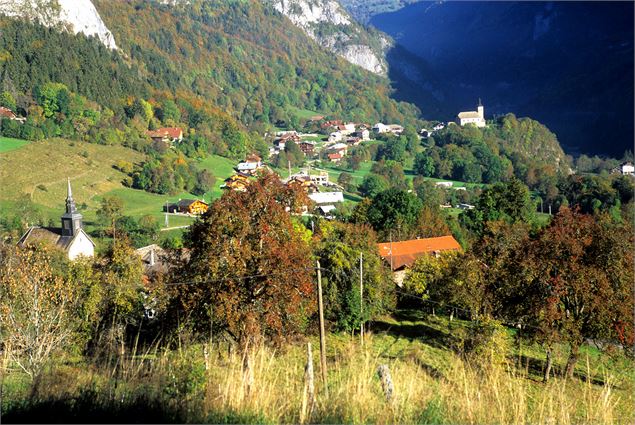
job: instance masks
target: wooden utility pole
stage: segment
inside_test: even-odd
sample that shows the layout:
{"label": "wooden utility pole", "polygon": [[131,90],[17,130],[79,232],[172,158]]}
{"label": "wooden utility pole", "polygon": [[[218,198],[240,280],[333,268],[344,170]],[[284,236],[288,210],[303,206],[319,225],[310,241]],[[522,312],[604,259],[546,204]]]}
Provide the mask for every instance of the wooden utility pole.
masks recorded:
{"label": "wooden utility pole", "polygon": [[321,371],[322,379],[325,393],[328,393],[327,380],[326,357],[326,351],[325,330],[324,323],[323,300],[322,294],[321,273],[320,264],[318,259],[317,262],[318,297],[319,318],[320,336],[320,349]]}
{"label": "wooden utility pole", "polygon": [[360,254],[359,264],[360,270],[360,325],[360,336],[361,344],[363,347],[364,341],[364,331],[363,308],[363,254],[361,251]]}

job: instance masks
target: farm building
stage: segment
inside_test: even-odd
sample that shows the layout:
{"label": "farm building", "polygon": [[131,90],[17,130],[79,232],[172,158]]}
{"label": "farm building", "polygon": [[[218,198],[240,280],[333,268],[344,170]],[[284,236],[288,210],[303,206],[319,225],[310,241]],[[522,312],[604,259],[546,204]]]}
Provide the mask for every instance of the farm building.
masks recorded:
{"label": "farm building", "polygon": [[458,251],[462,248],[452,235],[438,237],[417,239],[397,242],[378,243],[379,255],[389,264],[393,273],[393,277],[397,285],[401,286],[406,273],[406,269],[410,267],[421,256],[430,254],[434,255],[438,255],[443,252],[454,251]]}

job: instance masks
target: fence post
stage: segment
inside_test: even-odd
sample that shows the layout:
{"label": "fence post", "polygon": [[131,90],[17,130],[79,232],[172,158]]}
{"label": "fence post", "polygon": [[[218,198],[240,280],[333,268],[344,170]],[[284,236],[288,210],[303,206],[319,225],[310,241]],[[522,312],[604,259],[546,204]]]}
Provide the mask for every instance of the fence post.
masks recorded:
{"label": "fence post", "polygon": [[314,382],[313,363],[311,342],[308,342],[307,347],[307,362],[305,368],[305,385],[303,391],[302,404],[300,416],[300,423],[303,424],[310,421],[314,404]]}
{"label": "fence post", "polygon": [[384,364],[378,367],[377,371],[382,387],[387,402],[392,403],[394,400],[395,396],[393,383],[388,366]]}
{"label": "fence post", "polygon": [[321,372],[324,389],[325,393],[328,394],[327,376],[326,353],[326,340],[324,323],[323,302],[322,292],[321,275],[321,270],[319,261],[318,259],[317,264],[318,297],[319,318],[320,334],[320,348],[321,368]]}

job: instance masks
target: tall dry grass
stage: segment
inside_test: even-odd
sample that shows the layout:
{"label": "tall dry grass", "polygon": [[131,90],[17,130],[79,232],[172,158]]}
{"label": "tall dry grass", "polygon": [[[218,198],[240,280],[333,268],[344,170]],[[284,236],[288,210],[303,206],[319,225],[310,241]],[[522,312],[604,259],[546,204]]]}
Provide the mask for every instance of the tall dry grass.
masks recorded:
{"label": "tall dry grass", "polygon": [[[609,424],[629,421],[629,412],[618,411],[618,398],[614,393],[610,375],[606,375],[602,385],[574,380],[553,379],[547,384],[535,381],[508,364],[481,364],[467,363],[457,357],[452,358],[443,372],[425,365],[424,360],[409,355],[399,359],[385,359],[352,341],[328,359],[328,392],[320,383],[319,352],[314,353],[314,363],[317,401],[309,422],[364,423],[446,423],[479,424],[555,423],[559,424],[598,423]],[[212,362],[207,375],[204,410],[218,412],[241,412],[274,423],[299,423],[304,387],[304,357],[301,347],[280,355],[265,347],[250,351],[253,368],[253,384],[249,385],[249,374],[245,372],[243,357],[237,353],[227,356],[217,356]],[[377,374],[377,366],[388,363],[392,375],[396,396],[392,403],[386,401]],[[367,347],[373,345],[372,336],[366,342]]]}
{"label": "tall dry grass", "polygon": [[[320,376],[319,348],[313,351],[316,401],[310,416],[301,414],[305,385],[306,346],[300,344],[286,348],[283,353],[264,346],[249,350],[248,356],[224,346],[208,347],[206,357],[200,344],[169,351],[156,350],[122,360],[106,369],[70,369],[51,375],[38,399],[55,401],[34,407],[37,412],[73,408],[72,418],[91,418],[95,411],[111,415],[105,417],[112,422],[121,421],[243,423],[300,423],[304,417],[306,423],[352,423],[407,424],[411,423],[492,424],[530,424],[632,423],[633,413],[632,398],[624,400],[625,390],[616,391],[612,376],[605,372],[603,376],[586,362],[587,376],[596,376],[596,382],[553,378],[546,385],[509,362],[490,364],[487,360],[467,362],[452,354],[433,362],[429,355],[415,349],[390,356],[380,348],[387,341],[369,334],[362,348],[357,340],[342,339],[328,346],[328,389],[323,386]],[[387,363],[393,380],[395,396],[391,403],[386,400],[377,373],[377,367]],[[28,413],[33,406],[25,405],[18,419],[33,419]],[[67,405],[58,403],[60,399],[73,401]],[[59,388],[66,383],[65,393]]]}

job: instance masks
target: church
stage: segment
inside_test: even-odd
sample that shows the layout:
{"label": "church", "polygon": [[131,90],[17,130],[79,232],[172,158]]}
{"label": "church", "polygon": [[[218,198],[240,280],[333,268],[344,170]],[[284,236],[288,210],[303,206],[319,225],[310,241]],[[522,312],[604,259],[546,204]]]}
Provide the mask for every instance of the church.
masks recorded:
{"label": "church", "polygon": [[460,112],[457,117],[458,124],[462,126],[468,124],[473,124],[479,127],[485,127],[486,123],[484,117],[484,108],[479,98],[479,103],[477,107],[477,111],[472,111]]}
{"label": "church", "polygon": [[88,235],[82,228],[82,215],[78,212],[72,195],[70,179],[68,179],[67,195],[66,202],[66,211],[61,217],[61,228],[33,226],[29,228],[19,241],[17,246],[21,246],[44,243],[55,246],[65,251],[69,259],[73,260],[80,256],[93,257],[94,255],[95,244]]}

